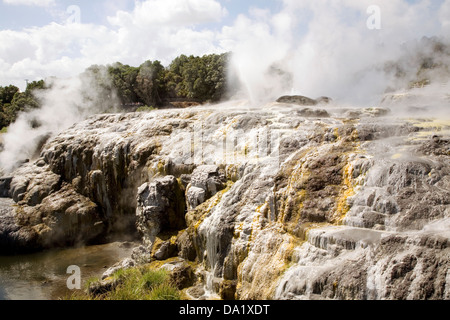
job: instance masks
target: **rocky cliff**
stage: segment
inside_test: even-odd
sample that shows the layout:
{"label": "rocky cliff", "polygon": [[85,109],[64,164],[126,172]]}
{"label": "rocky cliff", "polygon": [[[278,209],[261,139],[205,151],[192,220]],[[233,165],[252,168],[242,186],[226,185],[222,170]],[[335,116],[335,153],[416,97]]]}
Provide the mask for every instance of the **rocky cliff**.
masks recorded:
{"label": "rocky cliff", "polygon": [[47,142],[39,158],[25,164],[1,183],[15,205],[2,204],[0,231],[0,253],[99,241],[114,233],[139,231],[143,244],[133,252],[131,265],[156,261],[185,261],[194,271],[199,281],[186,290],[194,299],[216,294],[226,299],[450,299],[450,164],[449,121],[432,118],[426,109],[422,115],[398,117],[396,106],[373,108],[352,108],[316,102],[310,106],[293,103],[286,99],[257,108],[250,108],[243,102],[228,103],[209,107],[124,114],[98,115],[75,125]]}

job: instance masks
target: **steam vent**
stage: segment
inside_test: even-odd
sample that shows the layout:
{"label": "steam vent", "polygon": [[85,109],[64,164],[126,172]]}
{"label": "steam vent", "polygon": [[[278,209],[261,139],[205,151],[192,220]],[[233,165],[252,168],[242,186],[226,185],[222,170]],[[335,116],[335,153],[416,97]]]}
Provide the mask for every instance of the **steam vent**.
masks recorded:
{"label": "steam vent", "polygon": [[[426,108],[411,108],[405,95],[387,96],[377,108],[351,108],[338,105],[328,98],[284,97],[275,102],[253,108],[242,101],[228,102],[220,105],[135,113],[95,115],[73,126],[47,141],[38,158],[31,160],[0,181],[2,200],[0,227],[0,250],[2,255],[66,246],[101,243],[120,233],[138,234],[139,242],[131,256],[113,266],[113,270],[145,265],[172,270],[179,288],[187,299],[450,299],[450,121],[431,119]],[[98,285],[107,291],[110,272],[106,274]]]}

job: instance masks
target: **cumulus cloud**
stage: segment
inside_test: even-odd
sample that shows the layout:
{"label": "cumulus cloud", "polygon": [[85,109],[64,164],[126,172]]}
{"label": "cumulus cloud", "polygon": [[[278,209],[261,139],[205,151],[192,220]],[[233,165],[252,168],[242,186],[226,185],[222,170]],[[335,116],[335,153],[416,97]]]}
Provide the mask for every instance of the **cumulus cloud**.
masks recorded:
{"label": "cumulus cloud", "polygon": [[112,48],[115,38],[114,32],[104,27],[91,25],[75,24],[64,25],[53,23],[40,28],[32,28],[19,31],[4,30],[0,32],[0,42],[4,45],[0,46],[0,64],[6,66],[0,75],[0,85],[14,84],[18,86],[23,86],[24,79],[36,80],[52,76],[61,77],[67,77],[79,73],[92,64],[101,62],[109,54],[113,51],[118,52],[117,47]]}
{"label": "cumulus cloud", "polygon": [[114,25],[122,27],[128,27],[131,25],[137,25],[141,27],[152,27],[156,26],[173,27],[187,26],[209,22],[220,21],[222,17],[226,15],[226,10],[221,6],[219,2],[211,0],[150,0],[152,1],[137,2],[133,12],[120,11],[113,17],[108,20]]}
{"label": "cumulus cloud", "polygon": [[51,76],[64,77],[76,74],[93,64],[107,64],[119,61],[133,65],[139,65],[146,60],[159,60],[167,64],[178,55],[183,54],[201,55],[221,51],[216,45],[217,32],[200,26],[218,22],[228,13],[216,0],[148,0],[140,2],[136,0],[134,10],[129,12],[120,10],[114,15],[108,18],[109,25],[102,25],[75,23],[56,24],[52,23],[42,27],[29,28],[20,31],[0,30],[0,65],[6,66],[0,76],[0,85],[14,84],[23,87],[25,77],[29,79],[40,79]]}
{"label": "cumulus cloud", "polygon": [[196,54],[200,55],[219,51],[215,42],[216,35],[215,31],[200,27],[207,23],[219,22],[227,13],[226,9],[221,6],[219,2],[212,0],[150,0],[152,1],[137,2],[133,12],[119,11],[114,17],[109,17],[108,21],[116,28],[118,35],[118,45],[127,52],[126,57],[130,63],[138,64],[145,60],[157,58],[166,64],[180,54]]}

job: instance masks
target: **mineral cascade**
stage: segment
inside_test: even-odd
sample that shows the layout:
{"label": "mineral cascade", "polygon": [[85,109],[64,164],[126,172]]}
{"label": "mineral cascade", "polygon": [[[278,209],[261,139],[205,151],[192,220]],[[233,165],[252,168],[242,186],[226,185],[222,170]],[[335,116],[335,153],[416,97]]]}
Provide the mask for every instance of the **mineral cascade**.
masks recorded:
{"label": "mineral cascade", "polygon": [[327,98],[282,97],[277,102],[254,108],[242,101],[228,102],[220,105],[139,113],[97,115],[75,125],[46,142],[38,159],[33,159],[0,181],[0,192],[3,197],[0,215],[0,254],[4,254],[103,241],[111,234],[137,231],[142,241],[131,257],[117,266],[128,267],[157,261],[178,271],[180,286],[193,300],[215,296],[229,299],[450,299],[450,121],[434,118],[426,108],[413,108],[397,96],[386,98],[377,108],[355,108],[339,106]]}

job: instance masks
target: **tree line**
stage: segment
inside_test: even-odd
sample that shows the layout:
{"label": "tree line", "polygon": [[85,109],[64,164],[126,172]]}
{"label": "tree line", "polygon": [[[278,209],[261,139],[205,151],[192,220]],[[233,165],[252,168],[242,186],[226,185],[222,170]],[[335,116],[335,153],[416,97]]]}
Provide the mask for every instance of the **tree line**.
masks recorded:
{"label": "tree line", "polygon": [[[129,66],[119,62],[109,65],[93,65],[84,71],[84,75],[93,76],[98,86],[106,92],[112,90],[117,96],[122,105],[136,104],[156,108],[163,107],[171,101],[178,99],[193,101],[200,103],[211,102],[217,102],[225,98],[227,91],[228,75],[227,68],[231,53],[205,55],[201,57],[182,55],[174,59],[168,67],[164,67],[160,61],[146,61],[138,67]],[[16,120],[19,114],[40,107],[41,103],[39,96],[39,90],[47,90],[52,87],[43,80],[28,83],[25,91],[21,92],[19,88],[13,85],[0,87],[0,128],[7,127]]]}
{"label": "tree line", "polygon": [[37,94],[37,90],[44,90],[48,89],[43,79],[39,81],[35,81],[28,83],[25,91],[21,92],[19,88],[13,85],[2,87],[0,85],[0,128],[5,128],[15,121],[19,113],[40,107],[40,103]]}

